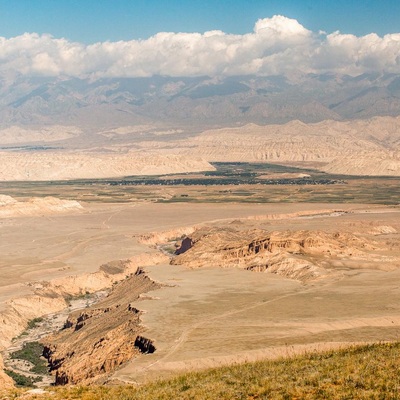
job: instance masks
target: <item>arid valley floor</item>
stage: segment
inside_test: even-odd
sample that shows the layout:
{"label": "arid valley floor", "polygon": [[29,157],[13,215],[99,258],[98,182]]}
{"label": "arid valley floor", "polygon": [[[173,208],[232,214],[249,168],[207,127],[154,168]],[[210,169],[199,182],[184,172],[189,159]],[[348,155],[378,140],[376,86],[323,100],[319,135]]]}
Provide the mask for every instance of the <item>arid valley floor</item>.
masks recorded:
{"label": "arid valley floor", "polygon": [[400,399],[400,35],[399,28],[400,1],[296,1],[292,0],[144,1],[0,0],[0,400],[231,400]]}
{"label": "arid valley floor", "polygon": [[[0,231],[0,289],[1,347],[6,369],[34,377],[27,365],[13,359],[12,354],[27,341],[40,341],[45,347],[54,374],[36,385],[47,385],[56,379],[57,384],[140,383],[186,371],[247,361],[293,355],[307,351],[344,347],[352,343],[366,343],[398,340],[400,325],[400,209],[397,203],[398,178],[354,178],[342,183],[342,177],[332,176],[333,184],[216,185],[146,185],[134,186],[104,183],[14,183],[2,184]],[[12,383],[7,375],[3,375],[3,385]],[[49,197],[54,191],[61,200]]]}

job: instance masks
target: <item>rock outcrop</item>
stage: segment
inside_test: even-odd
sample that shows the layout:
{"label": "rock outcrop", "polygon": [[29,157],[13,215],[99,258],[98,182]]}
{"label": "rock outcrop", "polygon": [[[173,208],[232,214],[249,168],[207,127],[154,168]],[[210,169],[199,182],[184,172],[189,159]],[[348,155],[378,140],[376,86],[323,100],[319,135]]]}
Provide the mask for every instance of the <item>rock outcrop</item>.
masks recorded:
{"label": "rock outcrop", "polygon": [[211,265],[224,268],[235,267],[253,271],[273,273],[304,282],[334,275],[336,271],[328,266],[338,260],[352,259],[365,260],[370,260],[370,252],[377,249],[375,243],[348,233],[330,233],[319,231],[279,231],[269,232],[261,230],[241,231],[233,229],[201,228],[180,242],[176,251],[176,256],[171,262],[175,264],[184,265],[191,268],[198,268]]}
{"label": "rock outcrop", "polygon": [[147,277],[143,270],[138,269],[136,273],[114,286],[109,295],[102,301],[82,311],[73,312],[68,318],[63,330],[48,337],[44,341],[45,348],[44,353],[49,362],[50,369],[55,375],[55,382],[60,385],[81,383],[86,384],[97,381],[112,371],[120,365],[142,353],[150,353],[155,351],[155,347],[151,340],[143,336],[144,329],[140,324],[140,311],[132,305],[132,302],[137,301],[141,294],[157,289],[162,286]]}
{"label": "rock outcrop", "polygon": [[[26,296],[17,297],[7,302],[5,309],[0,312],[0,351],[6,349],[10,344],[12,339],[20,334],[25,330],[28,322],[33,319],[48,314],[59,312],[67,307],[67,299],[75,297],[81,297],[94,292],[106,289],[123,281],[137,271],[139,266],[152,265],[163,262],[168,262],[169,258],[161,254],[150,254],[144,253],[127,260],[112,261],[102,265],[97,272],[55,279],[51,281],[36,282],[30,284],[34,293]],[[2,364],[0,362],[0,389],[2,383],[11,382],[3,372]],[[112,362],[107,364],[106,369],[110,368]],[[134,312],[131,315],[139,314]],[[139,316],[135,315],[138,321]],[[83,323],[83,320],[77,323]]]}
{"label": "rock outcrop", "polygon": [[116,260],[108,262],[100,266],[98,271],[91,273],[79,275],[74,275],[62,278],[54,279],[48,282],[46,281],[35,284],[37,294],[42,295],[60,296],[65,297],[80,296],[102,290],[110,287],[118,282],[122,281],[131,274],[136,272],[138,266],[145,267],[145,266],[168,262],[170,258],[160,253],[143,253],[126,260]]}
{"label": "rock outcrop", "polygon": [[191,234],[196,228],[196,226],[190,226],[186,227],[183,227],[170,230],[161,232],[153,232],[141,235],[139,238],[140,243],[152,246],[170,241],[171,241],[177,238],[184,237]]}

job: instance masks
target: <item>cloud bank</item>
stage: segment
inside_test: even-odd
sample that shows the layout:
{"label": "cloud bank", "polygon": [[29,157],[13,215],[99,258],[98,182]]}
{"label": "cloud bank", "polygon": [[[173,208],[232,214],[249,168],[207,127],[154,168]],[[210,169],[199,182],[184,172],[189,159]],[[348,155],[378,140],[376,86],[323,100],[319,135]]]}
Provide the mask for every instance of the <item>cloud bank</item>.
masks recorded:
{"label": "cloud bank", "polygon": [[56,76],[63,75],[77,77],[146,77],[154,75],[181,76],[225,76],[247,74],[263,75],[286,74],[294,72],[307,73],[320,73],[329,72],[355,75],[367,72],[385,72],[400,73],[400,33],[389,34],[381,37],[373,33],[361,37],[335,32],[330,34],[312,32],[301,25],[298,21],[277,15],[271,18],[261,19],[256,22],[253,32],[242,35],[227,34],[221,31],[211,31],[203,33],[177,33],[165,32],[159,33],[145,40],[138,40],[111,42],[102,42],[89,45],[32,33],[28,33],[9,39],[0,36],[0,74],[15,72],[30,76]]}

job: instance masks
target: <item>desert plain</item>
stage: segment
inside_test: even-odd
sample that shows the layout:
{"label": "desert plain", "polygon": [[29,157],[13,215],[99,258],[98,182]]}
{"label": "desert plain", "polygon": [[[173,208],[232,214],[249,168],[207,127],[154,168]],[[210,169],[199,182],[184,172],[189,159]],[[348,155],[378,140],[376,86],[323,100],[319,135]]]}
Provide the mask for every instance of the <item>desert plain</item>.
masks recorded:
{"label": "desert plain", "polygon": [[[173,180],[162,184],[150,177],[150,184],[138,184],[133,177],[117,180],[26,182],[1,183],[0,256],[0,316],[2,323],[0,338],[5,368],[32,377],[30,366],[14,360],[11,354],[31,340],[41,342],[52,373],[35,384],[102,384],[141,383],[191,370],[347,346],[351,344],[399,340],[400,214],[397,177],[367,177],[309,174],[290,166],[283,170],[268,164],[226,163],[210,167],[229,176],[227,169],[244,182],[205,183],[200,179],[214,179],[206,172],[186,172],[179,175],[156,176],[161,180]],[[261,180],[272,179],[269,184],[247,183],[249,167]],[[9,377],[3,374],[3,385],[11,385]]]}
{"label": "desert plain", "polygon": [[120,1],[106,2],[76,2],[3,2],[0,44],[0,399],[75,400],[231,399],[398,398],[400,389],[400,38],[395,2],[348,2],[337,8],[337,2],[260,2],[144,2]]}

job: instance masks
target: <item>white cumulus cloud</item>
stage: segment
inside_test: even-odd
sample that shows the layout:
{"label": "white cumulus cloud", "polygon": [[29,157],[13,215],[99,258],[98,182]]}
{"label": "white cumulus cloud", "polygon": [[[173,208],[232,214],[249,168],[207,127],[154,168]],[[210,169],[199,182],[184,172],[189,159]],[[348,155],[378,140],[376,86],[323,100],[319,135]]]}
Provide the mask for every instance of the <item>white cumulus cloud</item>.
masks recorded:
{"label": "white cumulus cloud", "polygon": [[0,74],[11,71],[30,76],[40,75],[47,76],[63,75],[81,77],[139,77],[156,75],[180,76],[256,74],[260,75],[283,74],[295,71],[305,73],[339,72],[353,75],[371,71],[400,73],[400,33],[389,34],[381,37],[373,33],[361,37],[335,32],[328,34],[324,32],[311,32],[295,20],[280,15],[269,18],[261,19],[256,22],[253,32],[242,35],[228,34],[218,30],[202,33],[183,33],[161,32],[145,40],[138,40],[96,43],[89,45],[29,32],[13,38],[0,37]]}

